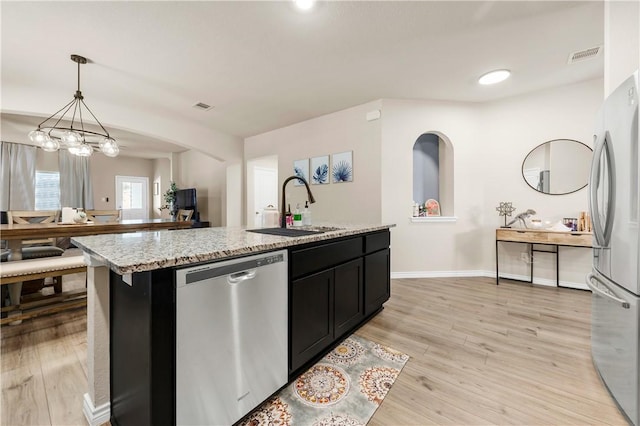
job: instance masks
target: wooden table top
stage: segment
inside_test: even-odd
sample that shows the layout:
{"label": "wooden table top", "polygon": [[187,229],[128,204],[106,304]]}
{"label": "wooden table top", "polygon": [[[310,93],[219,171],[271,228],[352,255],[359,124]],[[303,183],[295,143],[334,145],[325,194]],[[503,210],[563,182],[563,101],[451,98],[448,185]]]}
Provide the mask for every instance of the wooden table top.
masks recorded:
{"label": "wooden table top", "polygon": [[80,224],[37,223],[31,224],[4,224],[0,225],[0,239],[8,240],[42,238],[86,236],[89,235],[122,233],[140,231],[146,231],[191,228],[192,224],[190,221],[173,221],[165,219],[149,219],[145,220],[123,220],[119,222],[109,223],[103,223],[99,222]]}

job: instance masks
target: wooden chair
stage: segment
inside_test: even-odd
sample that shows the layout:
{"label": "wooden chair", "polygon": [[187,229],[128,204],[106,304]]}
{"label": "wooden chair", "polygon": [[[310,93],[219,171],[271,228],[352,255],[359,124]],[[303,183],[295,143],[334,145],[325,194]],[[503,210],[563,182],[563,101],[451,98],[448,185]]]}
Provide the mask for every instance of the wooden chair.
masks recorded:
{"label": "wooden chair", "polygon": [[[49,211],[20,211],[14,210],[7,212],[8,224],[14,224],[53,223],[57,222],[59,217],[59,210]],[[47,238],[49,239],[27,240],[23,240],[23,245],[49,245],[54,246],[56,242],[55,238]]]}
{"label": "wooden chair", "polygon": [[119,222],[121,218],[121,210],[85,210],[86,215],[88,221],[99,222],[103,222],[110,223]]}
{"label": "wooden chair", "polygon": [[194,211],[195,210],[189,209],[190,210],[183,209],[179,209],[176,217],[178,221],[190,221],[193,215]]}
{"label": "wooden chair", "polygon": [[[64,253],[64,249],[56,246],[56,238],[46,238],[42,239],[23,240],[21,252],[23,260],[36,259],[60,256]],[[56,210],[52,211],[23,211],[13,210],[7,212],[8,223],[23,224],[54,223],[58,221],[60,211]],[[23,294],[36,292],[42,289],[45,285],[44,279],[38,279],[23,282]],[[51,284],[54,288],[55,293],[62,293],[62,276],[52,276],[53,281]],[[7,253],[2,253],[2,261],[6,261]]]}

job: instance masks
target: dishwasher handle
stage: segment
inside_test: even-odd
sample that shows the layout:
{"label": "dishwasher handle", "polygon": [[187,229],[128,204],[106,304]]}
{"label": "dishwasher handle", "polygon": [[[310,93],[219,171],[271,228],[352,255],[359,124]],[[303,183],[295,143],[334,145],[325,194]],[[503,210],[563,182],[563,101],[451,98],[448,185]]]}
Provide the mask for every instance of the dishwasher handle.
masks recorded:
{"label": "dishwasher handle", "polygon": [[229,274],[227,278],[228,283],[232,285],[248,280],[254,279],[257,273],[257,268],[255,269],[247,270],[235,273]]}

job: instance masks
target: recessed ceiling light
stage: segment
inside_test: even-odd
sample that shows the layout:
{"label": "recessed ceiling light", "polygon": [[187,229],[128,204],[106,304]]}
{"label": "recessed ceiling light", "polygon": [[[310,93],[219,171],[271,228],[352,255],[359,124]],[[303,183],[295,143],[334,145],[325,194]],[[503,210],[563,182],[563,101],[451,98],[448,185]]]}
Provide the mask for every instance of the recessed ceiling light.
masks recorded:
{"label": "recessed ceiling light", "polygon": [[293,0],[296,6],[301,10],[307,11],[311,9],[312,9],[315,4],[316,0]]}
{"label": "recessed ceiling light", "polygon": [[505,69],[500,69],[502,70],[497,70],[489,72],[481,76],[478,80],[479,84],[485,85],[489,85],[498,83],[503,81],[509,77],[511,73],[510,71]]}

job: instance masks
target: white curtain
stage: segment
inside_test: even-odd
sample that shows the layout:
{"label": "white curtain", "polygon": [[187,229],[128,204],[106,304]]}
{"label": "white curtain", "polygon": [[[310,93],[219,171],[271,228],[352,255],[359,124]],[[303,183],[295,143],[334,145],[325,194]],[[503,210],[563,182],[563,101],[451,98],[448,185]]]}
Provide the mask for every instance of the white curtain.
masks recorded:
{"label": "white curtain", "polygon": [[36,147],[32,146],[1,141],[0,144],[1,184],[0,203],[0,210],[4,211],[11,210],[35,210],[35,183],[36,161]]}
{"label": "white curtain", "polygon": [[60,183],[60,201],[61,207],[70,207],[88,209],[94,209],[93,194],[90,173],[90,163],[88,157],[81,157],[71,154],[65,150],[58,151],[59,161]]}

